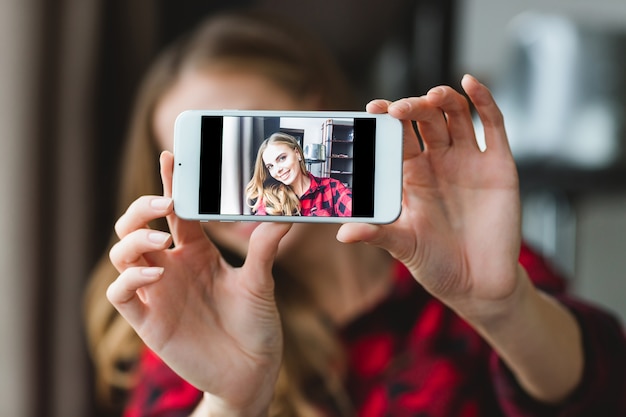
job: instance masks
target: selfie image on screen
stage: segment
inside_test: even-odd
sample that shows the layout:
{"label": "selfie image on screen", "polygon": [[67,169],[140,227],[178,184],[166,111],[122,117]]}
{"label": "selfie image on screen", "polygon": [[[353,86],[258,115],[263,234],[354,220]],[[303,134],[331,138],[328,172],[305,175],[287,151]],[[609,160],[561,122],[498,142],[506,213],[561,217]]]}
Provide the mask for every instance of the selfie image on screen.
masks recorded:
{"label": "selfie image on screen", "polygon": [[203,116],[202,122],[200,192],[200,213],[209,214],[276,216],[361,217],[373,215],[373,195],[375,118],[334,118],[269,117]]}

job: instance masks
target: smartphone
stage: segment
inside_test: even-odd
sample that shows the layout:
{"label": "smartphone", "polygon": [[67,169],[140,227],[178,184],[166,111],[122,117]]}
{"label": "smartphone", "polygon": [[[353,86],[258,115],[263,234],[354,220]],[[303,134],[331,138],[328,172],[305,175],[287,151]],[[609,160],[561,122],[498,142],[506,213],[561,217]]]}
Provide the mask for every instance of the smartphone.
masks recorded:
{"label": "smartphone", "polygon": [[334,223],[363,222],[383,224],[392,222],[400,215],[402,194],[402,123],[386,114],[371,114],[366,112],[292,111],[189,110],[182,113],[176,119],[174,137],[173,199],[175,212],[180,218],[204,221],[270,221]]}

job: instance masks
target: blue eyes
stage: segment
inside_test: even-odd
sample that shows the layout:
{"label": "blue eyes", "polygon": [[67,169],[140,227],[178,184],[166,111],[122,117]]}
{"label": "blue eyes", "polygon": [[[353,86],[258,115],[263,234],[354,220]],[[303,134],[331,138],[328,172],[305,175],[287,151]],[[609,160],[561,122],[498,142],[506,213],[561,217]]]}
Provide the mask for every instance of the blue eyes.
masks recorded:
{"label": "blue eyes", "polygon": [[[279,162],[282,162],[286,160],[287,156],[285,155],[280,155],[275,159]],[[267,165],[266,166],[266,170],[267,168],[270,172],[273,169],[274,165],[270,164],[269,164]]]}

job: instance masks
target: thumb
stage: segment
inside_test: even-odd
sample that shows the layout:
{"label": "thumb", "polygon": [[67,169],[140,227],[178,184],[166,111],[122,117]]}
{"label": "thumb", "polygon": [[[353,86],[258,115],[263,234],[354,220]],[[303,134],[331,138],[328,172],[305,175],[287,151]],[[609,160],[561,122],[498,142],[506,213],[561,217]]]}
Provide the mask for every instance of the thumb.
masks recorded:
{"label": "thumb", "polygon": [[409,253],[414,246],[404,233],[400,233],[391,225],[382,225],[351,223],[345,223],[339,230],[337,234],[337,238],[340,242],[347,243],[352,243],[361,242],[373,245],[383,249],[390,253],[393,257],[403,262],[405,262]]}
{"label": "thumb", "polygon": [[273,286],[273,281],[271,272],[281,239],[285,236],[290,229],[292,225],[291,223],[267,222],[263,222],[255,229],[250,237],[248,251],[244,267],[252,271],[251,278],[253,283],[261,288],[269,285]]}
{"label": "thumb", "polygon": [[383,247],[385,246],[386,233],[384,227],[378,225],[361,223],[346,223],[341,226],[337,234],[337,240],[343,243],[350,243],[363,242]]}

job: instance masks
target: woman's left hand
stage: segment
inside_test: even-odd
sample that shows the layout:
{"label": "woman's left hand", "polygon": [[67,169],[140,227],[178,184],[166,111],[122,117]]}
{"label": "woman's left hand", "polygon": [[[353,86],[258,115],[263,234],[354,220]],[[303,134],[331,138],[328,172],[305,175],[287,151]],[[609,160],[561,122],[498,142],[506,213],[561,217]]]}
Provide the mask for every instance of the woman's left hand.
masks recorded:
{"label": "woman's left hand", "polygon": [[[367,111],[374,113],[387,113],[403,121],[404,127],[403,198],[401,216],[391,225],[344,224],[338,234],[338,240],[345,242],[363,241],[382,247],[407,266],[415,278],[432,294],[463,315],[480,318],[483,313],[498,313],[494,306],[506,307],[506,300],[514,293],[519,280],[518,259],[521,239],[519,190],[517,171],[508,143],[502,116],[488,89],[471,76],[465,76],[461,84],[476,109],[484,127],[486,150],[482,152],[477,143],[468,100],[463,95],[446,86],[433,88],[425,96],[402,99],[395,102],[376,100],[368,104]],[[422,150],[411,121],[416,122],[423,145]]]}
{"label": "woman's left hand", "polygon": [[[534,288],[518,261],[521,242],[521,218],[517,171],[507,140],[502,115],[487,88],[470,76],[462,79],[462,86],[474,105],[484,127],[486,148],[483,153],[477,145],[471,116],[467,100],[449,87],[436,87],[423,97],[403,99],[393,103],[380,100],[369,103],[368,110],[375,113],[386,112],[404,122],[403,209],[398,221],[389,225],[344,224],[338,234],[338,239],[345,242],[364,241],[383,247],[407,266],[415,278],[430,292],[466,319],[485,339],[507,364],[522,387],[535,399],[556,405],[573,392],[582,378],[584,362],[580,330],[574,317],[564,306]],[[421,150],[411,122],[416,122],[425,147]]]}

